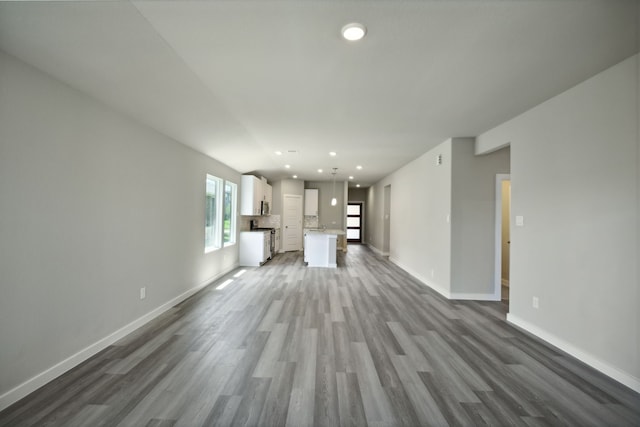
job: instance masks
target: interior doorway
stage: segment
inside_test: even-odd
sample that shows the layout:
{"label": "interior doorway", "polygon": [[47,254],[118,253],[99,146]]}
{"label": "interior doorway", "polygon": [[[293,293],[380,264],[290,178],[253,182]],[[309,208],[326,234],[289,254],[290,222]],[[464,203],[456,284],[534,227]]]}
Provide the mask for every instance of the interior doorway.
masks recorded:
{"label": "interior doorway", "polygon": [[302,196],[300,195],[285,194],[283,197],[283,235],[282,239],[283,251],[298,251],[302,250]]}
{"label": "interior doorway", "polygon": [[383,255],[388,256],[390,255],[390,210],[391,202],[390,204],[391,194],[391,185],[384,186],[383,201],[383,240],[382,249]]}
{"label": "interior doorway", "polygon": [[509,174],[496,174],[496,216],[495,229],[496,233],[495,244],[495,294],[496,300],[509,301],[510,277],[510,247],[511,243],[510,232],[511,204],[511,183]]}

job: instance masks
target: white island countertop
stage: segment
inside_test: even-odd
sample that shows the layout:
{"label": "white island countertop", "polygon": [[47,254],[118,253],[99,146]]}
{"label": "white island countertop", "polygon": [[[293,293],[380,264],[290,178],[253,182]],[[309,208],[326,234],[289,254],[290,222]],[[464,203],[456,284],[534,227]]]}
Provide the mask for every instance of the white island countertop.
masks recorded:
{"label": "white island countertop", "polygon": [[312,229],[305,229],[305,234],[316,234],[339,235],[346,235],[345,231],[338,229],[326,229],[314,228]]}
{"label": "white island countertop", "polygon": [[336,257],[336,252],[337,246],[336,244],[337,236],[345,235],[344,230],[332,229],[306,229],[304,233],[305,242],[304,259],[309,267],[324,267],[337,268]]}

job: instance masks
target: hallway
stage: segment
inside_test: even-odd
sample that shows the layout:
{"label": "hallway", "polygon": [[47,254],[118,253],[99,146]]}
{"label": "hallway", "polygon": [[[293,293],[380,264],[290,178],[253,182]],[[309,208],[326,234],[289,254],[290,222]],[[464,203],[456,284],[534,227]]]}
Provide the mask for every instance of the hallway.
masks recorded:
{"label": "hallway", "polygon": [[[362,245],[349,245],[349,253],[341,253],[337,269],[313,269],[303,266],[301,252],[280,253],[272,262],[238,276],[235,271],[102,352],[1,413],[0,426],[117,426],[280,425],[300,426],[375,425],[607,425],[640,425],[640,396],[585,365],[506,324],[503,302],[448,301]],[[230,278],[223,290],[215,288]]]}

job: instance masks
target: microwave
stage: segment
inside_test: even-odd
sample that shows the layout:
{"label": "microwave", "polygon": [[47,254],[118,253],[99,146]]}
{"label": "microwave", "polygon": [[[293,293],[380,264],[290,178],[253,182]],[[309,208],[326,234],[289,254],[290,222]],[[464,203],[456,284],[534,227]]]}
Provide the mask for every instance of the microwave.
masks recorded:
{"label": "microwave", "polygon": [[261,215],[266,216],[270,215],[270,209],[269,202],[265,201],[262,201],[261,204]]}

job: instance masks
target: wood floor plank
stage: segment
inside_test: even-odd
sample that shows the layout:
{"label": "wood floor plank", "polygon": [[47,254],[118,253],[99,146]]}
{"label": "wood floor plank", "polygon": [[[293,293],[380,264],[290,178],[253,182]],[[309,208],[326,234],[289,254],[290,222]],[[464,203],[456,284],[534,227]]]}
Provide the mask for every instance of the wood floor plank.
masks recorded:
{"label": "wood floor plank", "polygon": [[276,368],[275,373],[268,391],[258,425],[271,426],[282,426],[286,423],[289,405],[288,403],[290,398],[296,366],[296,362],[279,362]]}
{"label": "wood floor plank", "polygon": [[256,377],[250,379],[245,392],[243,394],[241,402],[236,412],[231,425],[234,426],[256,426],[260,418],[266,398],[269,387],[271,382],[271,378],[254,378]]}
{"label": "wood floor plank", "polygon": [[257,329],[259,331],[272,331],[275,324],[279,316],[281,311],[284,304],[284,300],[274,300],[270,305],[268,310]]}
{"label": "wood floor plank", "polygon": [[337,386],[336,381],[335,359],[332,354],[321,354],[318,346],[318,352],[316,368],[315,396],[314,419],[314,425],[318,426],[331,427],[339,425],[339,416]]}
{"label": "wood floor plank", "polygon": [[301,252],[282,253],[260,268],[246,268],[240,277],[223,276],[218,283],[233,277],[233,283],[221,290],[211,285],[0,413],[0,426],[177,426],[286,425],[346,426],[447,425],[583,426],[592,425],[640,426],[640,395],[553,347],[517,329],[506,322],[507,305],[502,302],[478,301],[449,301],[365,246],[353,245],[347,253],[338,253],[338,269],[306,268]]}
{"label": "wood floor plank", "polygon": [[370,425],[382,425],[395,423],[396,418],[394,412],[382,386],[371,355],[366,343],[356,342],[351,343],[352,354],[354,355],[357,377],[367,423]]}
{"label": "wood floor plank", "polygon": [[313,425],[315,402],[317,349],[318,335],[316,329],[303,329],[301,344],[298,355],[287,416],[286,425],[294,427],[297,426],[309,426]]}
{"label": "wood floor plank", "polygon": [[336,372],[336,385],[338,396],[338,406],[340,426],[359,426],[366,425],[366,418],[356,373]]}
{"label": "wood floor plank", "polygon": [[278,358],[282,350],[289,328],[289,323],[277,323],[271,332],[254,370],[252,376],[255,377],[259,377],[272,378],[275,374],[276,369],[278,362]]}
{"label": "wood floor plank", "polygon": [[414,341],[409,335],[400,322],[387,322],[387,324],[400,346],[411,362],[412,365],[416,371],[420,371],[427,372],[432,370],[432,368],[422,351],[418,347]]}
{"label": "wood floor plank", "polygon": [[439,408],[437,403],[420,378],[417,368],[409,356],[394,355],[391,359],[394,366],[399,376],[403,386],[416,414],[418,420],[421,425],[427,425],[446,426],[448,423]]}

